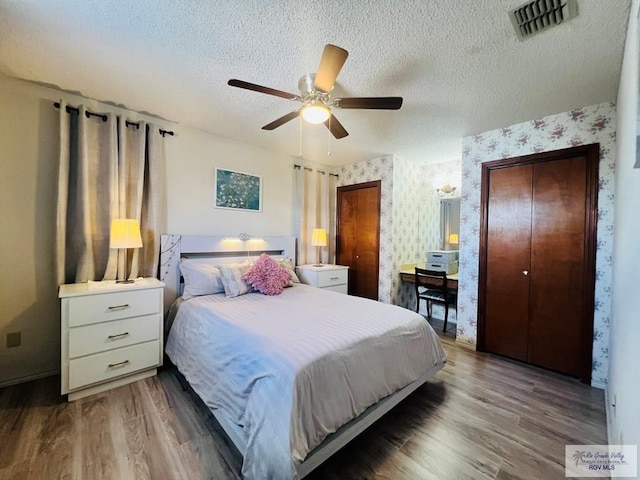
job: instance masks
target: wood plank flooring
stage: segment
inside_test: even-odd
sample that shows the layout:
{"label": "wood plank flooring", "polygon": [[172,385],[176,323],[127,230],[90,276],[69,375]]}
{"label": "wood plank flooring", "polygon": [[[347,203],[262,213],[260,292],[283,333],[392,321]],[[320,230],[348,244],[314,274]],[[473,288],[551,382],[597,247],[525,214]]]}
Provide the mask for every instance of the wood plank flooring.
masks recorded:
{"label": "wood plank flooring", "polygon": [[[607,444],[603,392],[562,376],[491,355],[477,353],[457,346],[449,336],[442,336],[448,355],[448,364],[441,372],[310,475],[308,479],[438,479],[564,479],[564,444]],[[241,458],[206,407],[189,388],[185,390],[182,378],[172,366],[161,371],[157,376],[68,404],[59,394],[59,377],[54,377],[0,389],[0,479],[190,479],[240,479]]]}

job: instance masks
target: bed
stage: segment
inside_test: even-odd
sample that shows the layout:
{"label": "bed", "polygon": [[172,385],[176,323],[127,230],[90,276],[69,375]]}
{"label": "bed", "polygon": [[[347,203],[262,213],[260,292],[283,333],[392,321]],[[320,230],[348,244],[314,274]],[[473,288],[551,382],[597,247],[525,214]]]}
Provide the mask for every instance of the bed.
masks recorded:
{"label": "bed", "polygon": [[[254,292],[228,299],[224,293],[197,296],[180,302],[168,335],[166,353],[213,414],[243,456],[242,477],[252,479],[272,478],[277,479],[302,478],[440,370],[446,361],[446,356],[436,335],[424,318],[407,309],[298,284],[274,297]],[[166,307],[181,294],[179,263],[182,258],[194,258],[228,264],[266,252],[273,257],[294,257],[295,238],[275,237],[237,244],[221,237],[195,237],[172,235],[162,237],[161,279],[166,283]]]}

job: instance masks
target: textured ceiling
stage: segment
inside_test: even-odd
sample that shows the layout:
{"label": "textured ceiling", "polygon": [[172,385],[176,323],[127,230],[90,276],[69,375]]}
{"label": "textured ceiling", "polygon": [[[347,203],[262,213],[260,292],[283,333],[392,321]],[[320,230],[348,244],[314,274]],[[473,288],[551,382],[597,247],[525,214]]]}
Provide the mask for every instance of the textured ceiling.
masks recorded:
{"label": "textured ceiling", "polygon": [[516,37],[506,12],[522,4],[523,0],[362,0],[356,1],[334,0],[148,0],[126,1],[84,0],[0,0],[0,72],[19,78],[46,83],[96,99],[114,102],[134,110],[149,112],[176,122],[295,156],[299,151],[299,123],[295,120],[269,133],[260,127],[298,107],[293,101],[226,86],[227,79],[235,78],[295,93],[301,74],[315,72],[325,43],[334,43],[350,53],[334,92],[339,96],[403,96],[405,101],[400,111],[333,110],[351,135],[331,144],[331,157],[327,156],[328,137],[326,127],[306,125],[303,130],[304,158],[335,166],[390,153],[418,162],[460,159],[463,136],[591,104],[615,100],[630,0],[578,0],[578,17],[521,43]]}

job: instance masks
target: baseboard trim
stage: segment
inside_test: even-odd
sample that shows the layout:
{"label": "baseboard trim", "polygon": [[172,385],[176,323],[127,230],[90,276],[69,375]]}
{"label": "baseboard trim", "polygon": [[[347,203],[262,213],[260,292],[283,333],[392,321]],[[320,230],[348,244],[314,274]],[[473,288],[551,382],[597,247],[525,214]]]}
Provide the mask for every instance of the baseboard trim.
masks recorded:
{"label": "baseboard trim", "polygon": [[605,413],[605,425],[606,427],[608,444],[612,445],[616,444],[611,437],[611,422],[613,413],[611,407],[612,407],[609,398],[609,390],[608,385],[604,388]]}
{"label": "baseboard trim", "polygon": [[2,388],[18,384],[40,379],[60,374],[60,368],[54,369],[29,375],[12,379],[4,380],[0,380],[0,388]]}

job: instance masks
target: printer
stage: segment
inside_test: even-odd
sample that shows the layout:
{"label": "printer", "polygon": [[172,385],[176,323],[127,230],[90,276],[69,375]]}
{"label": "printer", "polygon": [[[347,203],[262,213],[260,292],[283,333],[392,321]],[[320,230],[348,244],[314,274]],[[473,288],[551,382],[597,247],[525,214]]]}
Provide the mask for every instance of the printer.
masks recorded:
{"label": "printer", "polygon": [[427,255],[426,270],[444,271],[448,274],[454,274],[458,272],[458,250],[433,250],[428,252]]}

